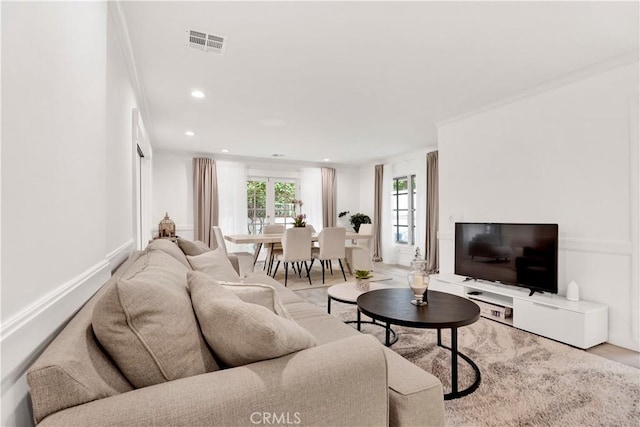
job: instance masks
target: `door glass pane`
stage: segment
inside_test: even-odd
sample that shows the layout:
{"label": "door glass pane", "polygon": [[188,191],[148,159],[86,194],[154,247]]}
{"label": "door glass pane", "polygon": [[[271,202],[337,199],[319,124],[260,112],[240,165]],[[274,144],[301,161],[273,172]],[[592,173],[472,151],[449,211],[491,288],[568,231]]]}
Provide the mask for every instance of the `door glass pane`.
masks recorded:
{"label": "door glass pane", "polygon": [[264,224],[266,216],[266,181],[247,181],[247,196],[248,218],[248,232],[251,234],[262,234],[262,225]]}
{"label": "door glass pane", "polygon": [[293,218],[296,214],[295,209],[295,205],[291,202],[296,199],[296,186],[295,182],[274,182],[275,210],[275,215],[274,222],[278,224],[285,224],[285,226],[293,223]]}

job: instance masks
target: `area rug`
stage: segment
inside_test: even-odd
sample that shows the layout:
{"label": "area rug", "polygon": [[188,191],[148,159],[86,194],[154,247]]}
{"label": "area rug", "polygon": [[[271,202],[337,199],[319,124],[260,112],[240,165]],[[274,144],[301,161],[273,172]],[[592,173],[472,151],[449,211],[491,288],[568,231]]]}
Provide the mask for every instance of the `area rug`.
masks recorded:
{"label": "area rug", "polygon": [[[478,390],[467,396],[445,402],[446,424],[452,426],[640,426],[640,370],[569,346],[486,319],[481,318],[477,323],[458,329],[458,350],[470,357],[480,367],[482,380]],[[450,391],[450,352],[436,346],[436,331],[394,326],[399,335],[398,341],[390,348],[440,379],[446,392]],[[335,304],[331,312],[343,320],[353,320],[355,313],[353,305]],[[464,361],[459,360],[459,370],[461,390],[473,382],[473,372]],[[383,341],[383,328],[363,325],[363,332],[374,334]],[[443,344],[449,345],[450,333],[443,330]]]}
{"label": "area rug", "polygon": [[[322,282],[322,270],[317,260],[313,266],[310,273],[312,285],[310,285],[303,266],[303,273],[300,278],[290,266],[287,284],[287,289],[295,290],[327,287],[346,282],[338,264],[334,261],[333,276],[329,269],[325,269],[325,283]],[[285,281],[284,265],[281,263],[276,275],[275,279],[284,285]],[[373,272],[373,277],[369,280],[376,281],[391,280],[391,277]],[[347,281],[355,281],[355,277],[348,272],[345,265],[345,276]],[[261,271],[262,265],[256,264],[256,271]]]}

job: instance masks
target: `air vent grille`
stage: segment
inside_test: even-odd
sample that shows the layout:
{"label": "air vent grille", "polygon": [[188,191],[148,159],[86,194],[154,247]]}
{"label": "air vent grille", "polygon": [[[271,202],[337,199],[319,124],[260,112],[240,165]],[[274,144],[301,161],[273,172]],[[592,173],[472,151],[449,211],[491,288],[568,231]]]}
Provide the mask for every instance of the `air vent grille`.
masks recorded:
{"label": "air vent grille", "polygon": [[187,38],[187,46],[192,47],[207,52],[212,52],[220,54],[224,53],[226,46],[226,38],[222,36],[204,33],[199,31],[191,30],[186,30]]}

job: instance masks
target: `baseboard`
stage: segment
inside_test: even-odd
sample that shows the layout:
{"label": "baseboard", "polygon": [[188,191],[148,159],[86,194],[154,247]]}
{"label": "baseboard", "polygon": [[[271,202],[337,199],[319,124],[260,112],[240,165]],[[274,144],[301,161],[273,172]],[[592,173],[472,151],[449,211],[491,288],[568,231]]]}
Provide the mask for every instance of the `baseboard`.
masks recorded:
{"label": "baseboard", "polygon": [[135,241],[133,238],[128,241],[113,251],[107,254],[105,258],[109,264],[111,273],[113,273],[129,256],[133,251],[135,247]]}

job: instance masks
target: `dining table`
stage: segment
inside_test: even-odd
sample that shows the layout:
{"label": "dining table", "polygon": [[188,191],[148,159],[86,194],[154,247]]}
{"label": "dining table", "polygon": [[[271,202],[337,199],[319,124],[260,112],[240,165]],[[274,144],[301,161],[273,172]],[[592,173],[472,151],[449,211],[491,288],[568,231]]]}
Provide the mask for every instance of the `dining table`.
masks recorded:
{"label": "dining table", "polygon": [[[281,233],[275,233],[273,234],[230,234],[224,236],[225,240],[237,244],[255,244],[254,259],[254,266],[256,262],[263,244],[272,244],[281,242],[283,234]],[[359,240],[368,240],[373,238],[373,234],[362,234],[352,231],[347,231],[345,234],[345,240],[350,240],[354,241]],[[318,241],[319,233],[312,233],[312,242]]]}

